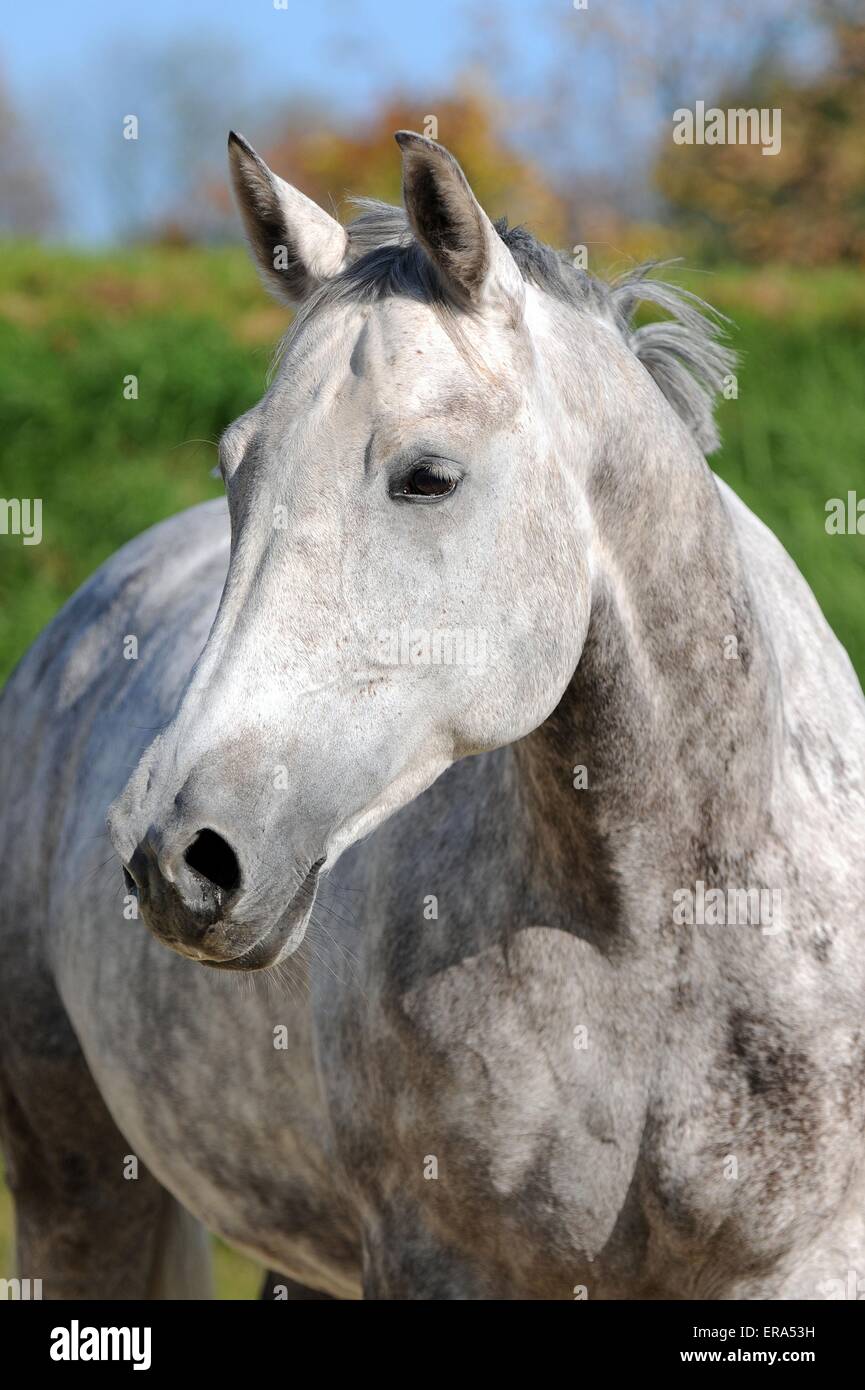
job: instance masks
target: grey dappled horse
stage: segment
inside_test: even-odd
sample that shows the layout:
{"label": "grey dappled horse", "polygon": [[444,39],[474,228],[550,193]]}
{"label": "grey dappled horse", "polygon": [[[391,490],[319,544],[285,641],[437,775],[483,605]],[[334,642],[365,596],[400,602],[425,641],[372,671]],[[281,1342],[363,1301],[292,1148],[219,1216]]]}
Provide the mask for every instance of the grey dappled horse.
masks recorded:
{"label": "grey dappled horse", "polygon": [[[300,309],[265,397],[225,433],[219,452],[227,496],[166,521],[119,551],[65,607],[12,676],[2,700],[2,1081],[4,1142],[18,1216],[19,1274],[42,1278],[47,1296],[191,1296],[209,1287],[202,1223],[281,1273],[296,1296],[483,1299],[828,1297],[865,1263],[863,1219],[865,708],[852,668],[783,547],[705,465],[715,441],[711,399],[731,364],[697,302],[636,272],[609,288],[516,229],[493,227],[446,149],[402,132],[405,212],[369,204],[347,229],[275,176],[241,138],[229,142],[234,184],[254,254],[267,281]],[[648,298],[672,315],[634,331],[633,309]]]}

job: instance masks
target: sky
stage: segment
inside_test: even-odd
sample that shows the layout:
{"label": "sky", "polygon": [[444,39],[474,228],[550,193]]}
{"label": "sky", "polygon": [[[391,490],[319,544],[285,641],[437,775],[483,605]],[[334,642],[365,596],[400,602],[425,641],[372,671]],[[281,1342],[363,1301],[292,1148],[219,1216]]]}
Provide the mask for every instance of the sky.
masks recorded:
{"label": "sky", "polygon": [[[127,112],[139,112],[143,128],[153,95],[153,55],[176,53],[188,80],[207,86],[212,112],[212,150],[202,149],[203,162],[223,157],[226,130],[230,125],[263,124],[267,112],[311,93],[331,116],[359,119],[385,91],[402,84],[417,92],[447,90],[455,74],[487,58],[477,37],[490,6],[455,0],[430,0],[429,4],[389,0],[286,0],[228,0],[151,0],[134,6],[118,0],[86,0],[78,6],[44,0],[40,4],[7,6],[0,43],[0,72],[43,157],[63,184],[64,217],[73,237],[101,239],[110,233],[115,211],[94,165],[102,165],[106,136]],[[525,87],[543,67],[550,40],[537,23],[537,11],[551,8],[546,0],[507,0],[495,10],[495,21],[522,55]]]}
{"label": "sky", "polygon": [[[712,74],[735,71],[777,15],[783,20],[780,34],[799,60],[809,61],[815,50],[813,37],[795,16],[803,0],[749,0],[744,27],[728,17],[736,2],[697,5],[705,20],[694,26],[689,0],[586,0],[591,11],[579,11],[572,0],[209,0],[147,0],[139,5],[110,0],[13,4],[9,0],[0,37],[0,75],[60,198],[59,234],[76,241],[107,241],[123,223],[129,201],[160,203],[183,177],[183,163],[221,167],[227,128],[237,126],[256,144],[265,143],[265,128],[284,105],[313,98],[325,119],[358,120],[395,89],[417,94],[420,104],[452,89],[456,77],[470,71],[522,111],[544,108],[555,80],[558,102],[573,115],[560,122],[556,148],[543,148],[522,117],[514,119],[513,142],[536,143],[530,151],[551,166],[604,170],[628,160],[637,168],[660,114],[635,94],[640,72],[625,50],[618,69],[588,42],[589,22],[619,26],[619,48],[674,45],[687,27],[694,55],[685,68],[698,96],[712,98]],[[141,175],[135,186],[119,187],[117,145],[122,117],[131,112],[141,117]],[[196,113],[180,127],[167,122],[161,97],[174,71]],[[173,148],[159,157],[159,140]]]}
{"label": "sky", "polygon": [[[9,5],[3,27],[3,45],[7,69],[21,89],[69,75],[71,63],[93,56],[117,43],[133,49],[156,38],[226,36],[242,51],[252,51],[260,81],[277,89],[296,87],[319,81],[330,55],[342,47],[345,53],[339,65],[341,99],[350,103],[366,99],[382,71],[401,68],[421,80],[435,81],[453,63],[462,35],[460,0],[439,0],[426,4],[340,0],[288,0],[287,8],[276,8],[273,0],[149,0],[143,5],[128,5],[119,0],[84,0],[79,6],[47,0],[37,6]],[[526,35],[531,31],[532,0],[505,6],[509,19]],[[365,49],[366,63],[352,61],[352,47],[359,44]]]}

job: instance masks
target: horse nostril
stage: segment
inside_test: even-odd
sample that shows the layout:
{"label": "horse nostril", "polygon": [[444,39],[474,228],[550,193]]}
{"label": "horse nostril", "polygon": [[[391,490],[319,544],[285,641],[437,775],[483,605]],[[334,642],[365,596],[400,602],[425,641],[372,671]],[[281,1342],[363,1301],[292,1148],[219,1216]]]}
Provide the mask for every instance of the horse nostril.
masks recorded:
{"label": "horse nostril", "polygon": [[132,875],[126,866],[123,866],[123,875],[125,885],[128,895],[137,895],[137,885]]}
{"label": "horse nostril", "polygon": [[184,852],[184,859],[190,869],[226,892],[234,891],[239,885],[241,876],[239,863],[235,854],[228,843],[214,831],[204,828]]}

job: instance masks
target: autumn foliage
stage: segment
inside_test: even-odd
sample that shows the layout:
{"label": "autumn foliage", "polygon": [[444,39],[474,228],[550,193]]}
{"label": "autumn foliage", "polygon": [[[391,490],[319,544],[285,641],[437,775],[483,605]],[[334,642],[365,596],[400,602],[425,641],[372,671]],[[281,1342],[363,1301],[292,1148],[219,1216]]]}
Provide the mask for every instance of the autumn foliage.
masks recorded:
{"label": "autumn foliage", "polygon": [[667,145],[655,166],[656,183],[668,206],[672,219],[690,228],[718,258],[755,262],[776,261],[802,265],[826,265],[839,262],[865,263],[865,24],[838,20],[833,29],[837,56],[829,71],[799,82],[763,71],[751,74],[739,90],[726,92],[710,103],[722,109],[768,107],[782,112],[782,148],[776,156],[765,156],[758,145]]}
{"label": "autumn foliage", "polygon": [[[376,198],[392,203],[401,202],[401,170],[394,132],[405,127],[434,136],[447,146],[460,161],[481,204],[492,217],[507,215],[511,223],[530,221],[533,231],[555,245],[564,243],[567,236],[566,206],[536,164],[516,152],[503,137],[494,102],[483,93],[465,91],[422,106],[396,95],[379,107],[369,121],[352,130],[295,118],[277,138],[263,145],[260,152],[274,170],[325,207],[339,212],[339,202],[353,195]],[[225,189],[215,193],[221,204],[227,200]]]}

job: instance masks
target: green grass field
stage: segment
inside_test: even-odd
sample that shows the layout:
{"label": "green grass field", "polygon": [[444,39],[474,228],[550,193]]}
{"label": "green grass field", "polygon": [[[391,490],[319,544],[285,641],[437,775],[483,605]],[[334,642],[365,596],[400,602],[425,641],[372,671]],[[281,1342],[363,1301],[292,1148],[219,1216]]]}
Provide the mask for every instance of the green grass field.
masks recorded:
{"label": "green grass field", "polygon": [[[97,257],[13,244],[0,257],[0,496],[43,499],[43,540],[39,546],[23,546],[19,537],[0,535],[0,680],[66,598],[118,546],[157,520],[220,491],[210,474],[220,430],[260,398],[272,350],[287,321],[282,311],[267,301],[241,249],[204,251],[143,248]],[[825,502],[855,489],[865,496],[865,277],[856,271],[794,272],[772,267],[758,272],[729,269],[711,275],[684,275],[681,279],[735,319],[734,345],[742,355],[738,399],[724,402],[719,412],[725,447],[713,464],[783,541],[809,580],[828,619],[865,678],[865,537],[826,535]],[[254,1297],[260,1273],[248,1261],[216,1244],[218,1291],[224,1298]],[[0,1276],[10,1271],[10,1204],[0,1199]],[[124,400],[124,378],[138,377],[138,400]]]}
{"label": "green grass field", "polygon": [[[287,322],[284,313],[266,299],[241,249],[200,251],[143,248],[96,258],[24,245],[5,248],[0,269],[0,362],[2,401],[0,496],[43,499],[43,542],[25,547],[17,537],[0,536],[0,679],[7,672],[67,596],[117,547],[155,521],[220,490],[210,475],[218,433],[261,395],[273,346]],[[795,272],[778,269],[750,272],[732,270],[681,277],[736,320],[733,342],[742,355],[739,398],[720,405],[724,448],[713,464],[787,544],[861,673],[865,672],[865,626],[862,617],[865,541],[859,536],[826,536],[825,501],[857,485],[865,492],[863,360],[865,353],[865,281],[856,271]],[[124,399],[124,379],[138,377],[138,400]]]}

